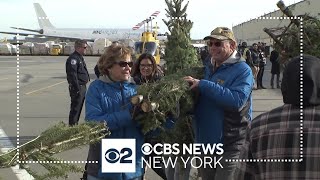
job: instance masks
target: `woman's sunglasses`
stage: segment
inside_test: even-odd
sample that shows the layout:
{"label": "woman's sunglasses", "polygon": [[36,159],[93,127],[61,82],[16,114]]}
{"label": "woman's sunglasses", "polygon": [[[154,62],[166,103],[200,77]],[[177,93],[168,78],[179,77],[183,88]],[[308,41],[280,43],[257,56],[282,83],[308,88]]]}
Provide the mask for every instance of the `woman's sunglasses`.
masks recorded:
{"label": "woman's sunglasses", "polygon": [[119,61],[114,64],[117,64],[121,67],[126,67],[127,66],[132,67],[134,63],[132,61],[128,62],[124,61]]}

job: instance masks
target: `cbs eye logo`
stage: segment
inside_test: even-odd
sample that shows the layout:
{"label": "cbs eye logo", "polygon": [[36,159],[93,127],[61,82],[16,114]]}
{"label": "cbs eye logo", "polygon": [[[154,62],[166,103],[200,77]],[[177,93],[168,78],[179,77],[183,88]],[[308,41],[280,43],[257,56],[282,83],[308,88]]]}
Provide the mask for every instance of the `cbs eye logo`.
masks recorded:
{"label": "cbs eye logo", "polygon": [[134,173],[136,169],[136,140],[134,139],[112,139],[106,138],[108,139],[102,139],[101,144],[101,172],[104,173],[125,173],[127,172]]}
{"label": "cbs eye logo", "polygon": [[132,163],[132,160],[128,159],[129,158],[132,156],[132,151],[131,149],[126,147],[127,148],[122,148],[120,152],[116,149],[112,148],[106,151],[105,154],[105,158],[107,162],[111,163],[115,163],[119,161],[120,159],[120,163]]}

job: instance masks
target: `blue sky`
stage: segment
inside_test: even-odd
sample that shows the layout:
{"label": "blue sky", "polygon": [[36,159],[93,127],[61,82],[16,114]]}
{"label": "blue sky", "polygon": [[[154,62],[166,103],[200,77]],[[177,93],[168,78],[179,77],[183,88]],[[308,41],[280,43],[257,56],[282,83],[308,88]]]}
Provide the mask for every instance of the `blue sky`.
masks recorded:
{"label": "blue sky", "polygon": [[[158,23],[162,32],[167,30],[165,25],[161,19],[167,19],[165,10],[167,7],[164,0],[73,0],[0,0],[0,31],[11,31],[15,32],[15,30],[8,28],[12,26],[38,29],[39,27],[33,7],[34,2],[39,2],[53,25],[58,28],[130,28],[149,16],[154,11],[159,10],[160,14],[157,19]],[[187,12],[187,18],[195,23],[191,31],[191,37],[194,39],[201,39],[211,32],[212,29],[218,26],[225,26],[230,28],[234,25],[244,22],[270,12],[277,10],[276,4],[279,0],[190,0]],[[283,0],[286,5],[290,5],[301,0]],[[6,37],[10,38],[13,36],[0,34],[0,38]]]}

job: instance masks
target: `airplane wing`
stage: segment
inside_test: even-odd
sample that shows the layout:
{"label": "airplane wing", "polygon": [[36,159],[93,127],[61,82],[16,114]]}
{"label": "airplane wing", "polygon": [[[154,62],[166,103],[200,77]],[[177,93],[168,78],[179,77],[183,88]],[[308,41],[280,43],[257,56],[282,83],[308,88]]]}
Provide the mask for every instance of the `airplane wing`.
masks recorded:
{"label": "airplane wing", "polygon": [[16,35],[19,34],[19,36],[30,36],[28,35],[39,37],[47,37],[54,38],[65,39],[74,40],[81,39],[87,41],[94,42],[94,39],[88,39],[79,37],[79,38],[74,37],[60,36],[54,36],[39,34],[26,33],[18,32],[4,32],[0,31],[0,33],[5,34],[9,34],[18,36]]}
{"label": "airplane wing", "polygon": [[31,32],[35,32],[41,34],[45,33],[44,32],[43,29],[36,30],[32,29],[23,28],[15,27],[9,27],[11,28],[19,30],[30,31]]}
{"label": "airplane wing", "polygon": [[[16,35],[19,34],[19,36],[27,36],[32,35],[39,36],[39,34],[35,34],[25,33],[18,32],[20,33],[16,32],[1,32],[0,30],[0,33],[5,34],[9,34],[18,36]],[[43,36],[42,34],[41,36]]]}

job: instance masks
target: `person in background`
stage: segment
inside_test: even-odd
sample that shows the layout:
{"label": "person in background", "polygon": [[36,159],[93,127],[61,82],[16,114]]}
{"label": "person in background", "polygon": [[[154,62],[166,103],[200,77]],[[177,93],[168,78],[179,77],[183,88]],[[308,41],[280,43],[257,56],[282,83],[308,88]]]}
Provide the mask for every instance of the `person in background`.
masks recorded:
{"label": "person in background", "polygon": [[271,64],[272,62],[271,73],[271,80],[270,84],[272,89],[274,89],[274,78],[276,74],[276,87],[279,88],[280,88],[280,56],[278,51],[274,50],[271,52],[270,59]]}
{"label": "person in background", "polygon": [[153,56],[151,54],[145,53],[143,54],[141,54],[137,60],[133,69],[132,77],[133,77],[137,85],[140,85],[144,83],[152,83],[157,81],[161,79],[161,76],[162,78],[164,74],[160,66],[157,65],[155,60]]}
{"label": "person in background", "polygon": [[[319,164],[320,160],[320,100],[320,59],[316,57],[308,55],[304,55],[302,60],[299,56],[293,58],[287,65],[283,73],[283,79],[281,87],[284,105],[271,110],[260,115],[253,120],[250,127],[247,131],[246,145],[241,151],[240,159],[249,160],[260,160],[260,162],[256,161],[240,161],[237,167],[236,176],[238,180],[249,180],[262,179],[266,180],[277,179],[288,179],[292,180],[311,179],[320,179],[320,168]],[[303,75],[303,79],[301,81],[301,75]],[[303,89],[300,88],[303,83]],[[268,160],[267,162],[261,160]]]}
{"label": "person in background", "polygon": [[[209,168],[199,167],[200,173],[203,180],[231,180],[235,179],[234,174],[237,162],[228,162],[224,159],[238,159],[240,152],[240,148],[244,145],[246,128],[251,120],[252,114],[252,103],[251,94],[253,83],[253,79],[252,72],[250,68],[237,50],[237,44],[233,33],[229,28],[223,27],[217,27],[212,31],[210,35],[204,38],[209,43],[212,59],[212,68],[205,71],[205,78],[200,80],[189,76],[184,77],[184,80],[191,84],[190,88],[199,91],[199,96],[198,101],[195,106],[193,125],[195,137],[195,143],[212,144],[222,143],[224,151],[222,162],[223,168]],[[208,65],[206,68],[210,68]]]}
{"label": "person in background", "polygon": [[129,48],[122,45],[110,45],[99,59],[98,64],[99,72],[101,73],[100,77],[91,83],[88,89],[85,102],[86,110],[85,120],[90,122],[91,121],[106,123],[111,133],[107,138],[130,138],[136,140],[136,171],[133,173],[101,173],[101,143],[90,144],[87,161],[99,161],[98,164],[91,163],[87,164],[87,180],[142,180],[144,173],[141,158],[143,155],[141,151],[142,144],[144,143],[144,137],[138,124],[134,119],[134,108],[130,100],[132,96],[136,95],[136,87],[135,83],[131,77],[131,69],[133,65],[131,58],[131,51]]}
{"label": "person in background", "polygon": [[264,49],[261,45],[258,50],[259,54],[258,53],[259,63],[259,70],[257,74],[257,89],[266,89],[263,85],[263,80],[264,68],[266,65],[266,57],[264,51]]}
{"label": "person in background", "polygon": [[[136,61],[132,75],[136,84],[139,85],[146,83],[153,83],[160,80],[163,75],[164,75],[162,70],[158,66],[154,58],[151,54],[145,53],[144,53],[140,55]],[[152,134],[147,134],[145,138],[145,142],[151,144],[152,146],[158,143],[163,143],[159,141],[157,137]],[[167,180],[165,172],[163,168],[152,168],[156,174],[160,176],[162,179]],[[155,153],[153,153],[146,157],[146,159],[149,159],[149,157],[157,156]]]}
{"label": "person in background", "polygon": [[204,46],[204,49],[202,50],[200,54],[203,65],[204,66],[209,65],[207,64],[211,62],[209,61],[208,60],[212,59],[207,57],[210,56],[209,51],[209,50],[208,46]]}
{"label": "person in background", "polygon": [[[246,57],[246,61],[247,63],[250,67],[252,71],[253,76],[254,76],[255,83],[256,85],[258,70],[259,72],[259,59],[258,44],[254,43],[253,43],[251,48],[248,50],[244,52],[246,53],[242,56]],[[254,87],[253,87],[254,90],[258,89]]]}
{"label": "person in background", "polygon": [[85,61],[83,57],[84,54],[87,47],[87,45],[86,41],[82,40],[76,40],[75,43],[75,51],[70,55],[66,61],[65,65],[67,77],[67,79],[69,86],[69,93],[71,98],[71,102],[69,116],[69,126],[77,125],[79,120],[85,98],[86,90],[86,85],[88,81],[90,81],[89,73],[88,72]]}
{"label": "person in background", "polygon": [[239,51],[239,52],[242,56],[244,59],[248,59],[246,58],[246,54],[249,49],[247,45],[247,42],[243,41],[245,42],[242,42],[240,47],[238,47]]}

